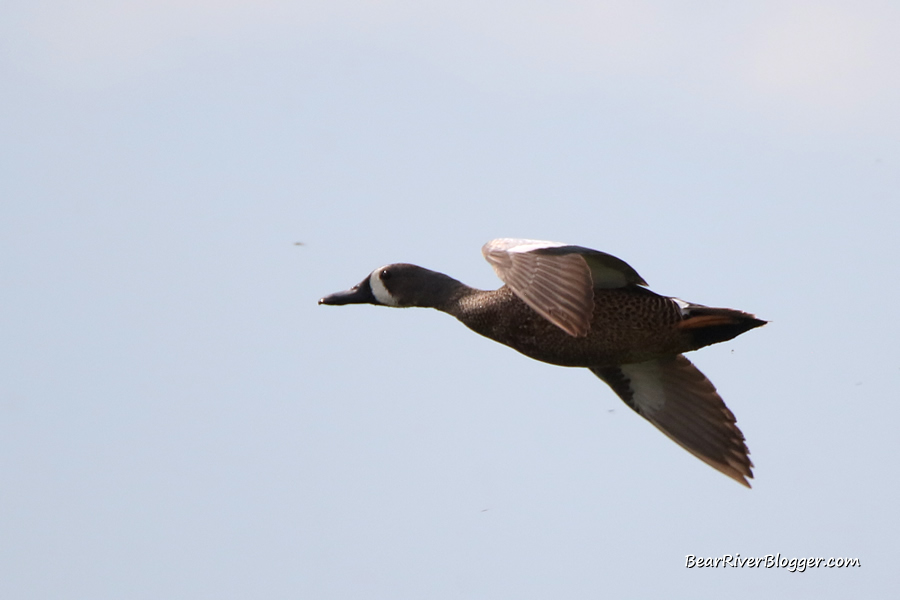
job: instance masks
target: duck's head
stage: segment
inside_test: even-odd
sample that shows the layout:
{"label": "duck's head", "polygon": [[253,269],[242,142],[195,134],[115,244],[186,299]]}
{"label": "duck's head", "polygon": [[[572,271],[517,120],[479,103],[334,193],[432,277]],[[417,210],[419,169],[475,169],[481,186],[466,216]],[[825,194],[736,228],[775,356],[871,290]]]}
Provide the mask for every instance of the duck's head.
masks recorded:
{"label": "duck's head", "polygon": [[317,303],[328,305],[368,304],[398,307],[439,307],[452,297],[462,284],[446,275],[411,264],[397,263],[375,269],[371,274],[358,284],[348,290],[331,294],[320,299]]}

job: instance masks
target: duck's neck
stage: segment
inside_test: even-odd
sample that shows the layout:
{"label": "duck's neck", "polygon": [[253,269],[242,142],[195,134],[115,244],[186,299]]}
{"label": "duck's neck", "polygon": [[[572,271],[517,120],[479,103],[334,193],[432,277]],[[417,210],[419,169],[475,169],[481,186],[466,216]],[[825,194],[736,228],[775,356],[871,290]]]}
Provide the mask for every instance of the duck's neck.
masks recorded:
{"label": "duck's neck", "polygon": [[469,321],[476,315],[481,315],[486,312],[491,312],[498,302],[504,299],[505,286],[499,290],[482,290],[468,286],[456,281],[457,286],[438,304],[432,307],[449,314],[470,326]]}
{"label": "duck's neck", "polygon": [[478,292],[479,291],[466,285],[459,281],[445,275],[440,285],[424,290],[416,302],[417,306],[432,308],[457,316],[459,312],[461,301],[468,296]]}

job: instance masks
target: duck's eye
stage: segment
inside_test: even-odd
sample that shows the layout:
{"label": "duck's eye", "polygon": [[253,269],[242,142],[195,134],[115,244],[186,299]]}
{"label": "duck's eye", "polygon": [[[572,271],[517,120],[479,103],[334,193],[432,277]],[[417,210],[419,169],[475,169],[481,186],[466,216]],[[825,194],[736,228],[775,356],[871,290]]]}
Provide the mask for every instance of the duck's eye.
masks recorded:
{"label": "duck's eye", "polygon": [[385,269],[381,271],[380,275],[380,279],[382,280],[386,280],[390,278],[391,276],[391,272],[387,269]]}

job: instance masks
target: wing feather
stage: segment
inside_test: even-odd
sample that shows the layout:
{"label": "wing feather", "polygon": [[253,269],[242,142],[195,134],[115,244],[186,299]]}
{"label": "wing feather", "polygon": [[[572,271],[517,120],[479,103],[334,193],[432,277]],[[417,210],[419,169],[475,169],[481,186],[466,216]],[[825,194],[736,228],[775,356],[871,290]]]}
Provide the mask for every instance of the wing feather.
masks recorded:
{"label": "wing feather", "polygon": [[743,434],[737,426],[733,413],[727,408],[711,382],[683,355],[615,367],[591,368],[592,372],[602,379],[633,409],[674,441],[701,460],[749,488],[748,478],[752,478],[752,464]]}
{"label": "wing feather", "polygon": [[486,243],[481,251],[500,279],[522,300],[543,317],[575,337],[585,336],[589,331],[593,312],[593,289],[621,287],[632,284],[646,285],[643,279],[626,263],[613,256],[583,247],[543,241],[502,238]]}

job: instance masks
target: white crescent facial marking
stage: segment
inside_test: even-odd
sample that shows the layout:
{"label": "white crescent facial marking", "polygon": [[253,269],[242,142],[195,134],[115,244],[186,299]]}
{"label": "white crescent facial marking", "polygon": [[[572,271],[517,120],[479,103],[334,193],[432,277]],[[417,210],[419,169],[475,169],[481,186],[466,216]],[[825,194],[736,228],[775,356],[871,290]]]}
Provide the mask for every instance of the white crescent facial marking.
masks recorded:
{"label": "white crescent facial marking", "polygon": [[381,267],[372,272],[369,279],[370,287],[373,295],[380,304],[388,306],[397,306],[397,302],[386,288],[380,277],[381,273],[385,267]]}

